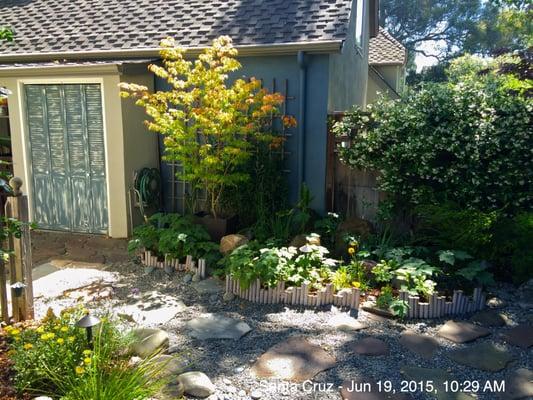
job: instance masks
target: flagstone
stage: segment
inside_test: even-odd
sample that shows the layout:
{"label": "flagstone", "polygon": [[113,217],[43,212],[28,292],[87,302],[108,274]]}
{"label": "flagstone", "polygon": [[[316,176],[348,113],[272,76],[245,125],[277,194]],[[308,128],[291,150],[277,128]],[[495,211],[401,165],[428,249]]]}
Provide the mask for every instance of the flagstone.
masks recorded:
{"label": "flagstone", "polygon": [[351,349],[358,354],[363,355],[376,356],[385,355],[389,355],[389,347],[387,343],[379,339],[371,337],[367,337],[356,342],[351,345]]}
{"label": "flagstone", "polygon": [[533,326],[529,325],[519,325],[506,332],[503,336],[506,341],[511,344],[526,349],[533,345]]}
{"label": "flagstone", "polygon": [[187,322],[186,326],[190,331],[191,335],[197,339],[201,340],[218,339],[230,339],[237,340],[246,334],[251,331],[251,327],[243,321],[216,314],[205,314],[205,315]]}
{"label": "flagstone", "polygon": [[513,400],[531,398],[533,397],[533,371],[523,368],[513,371],[507,376],[506,380],[506,392],[500,397],[504,400]]}
{"label": "flagstone", "polygon": [[319,346],[311,343],[307,339],[300,337],[292,337],[272,347],[257,360],[252,367],[251,371],[256,377],[265,378],[273,378],[300,382],[311,379],[320,372],[334,367],[336,361],[334,357],[329,354]]}
{"label": "flagstone", "polygon": [[490,330],[483,327],[478,326],[471,323],[462,321],[458,322],[452,321],[447,321],[438,331],[438,335],[451,341],[458,343],[464,343],[473,341],[479,338],[484,337],[490,335]]}
{"label": "flagstone", "polygon": [[368,328],[367,326],[354,318],[344,313],[340,313],[330,318],[328,325],[340,330],[345,331],[357,331]]}
{"label": "flagstone", "polygon": [[431,359],[435,353],[439,348],[439,344],[436,339],[427,335],[423,335],[415,333],[414,331],[407,330],[402,333],[400,339],[400,343],[409,350],[417,354],[422,357],[427,359]]}
{"label": "flagstone", "polygon": [[452,351],[448,353],[449,358],[463,365],[485,371],[496,372],[506,368],[507,364],[514,360],[513,356],[503,349],[492,343],[486,342]]}
{"label": "flagstone", "polygon": [[500,327],[506,325],[506,320],[502,314],[494,310],[483,310],[473,315],[470,320],[471,321],[485,327]]}

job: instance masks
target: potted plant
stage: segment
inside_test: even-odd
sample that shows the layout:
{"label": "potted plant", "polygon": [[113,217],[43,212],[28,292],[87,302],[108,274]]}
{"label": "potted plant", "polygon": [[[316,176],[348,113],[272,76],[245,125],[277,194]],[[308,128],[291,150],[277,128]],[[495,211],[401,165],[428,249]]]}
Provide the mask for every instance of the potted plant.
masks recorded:
{"label": "potted plant", "polygon": [[[285,101],[281,94],[268,92],[257,79],[237,79],[230,83],[228,75],[242,67],[236,59],[237,53],[229,37],[220,37],[195,61],[186,60],[184,49],[177,47],[173,39],[165,39],[161,44],[162,65],[150,65],[149,70],[159,77],[168,80],[171,90],[149,93],[146,87],[125,83],[121,84],[121,96],[135,98],[137,105],[144,107],[150,119],[146,124],[150,130],[164,135],[165,159],[181,164],[180,178],[190,183],[194,192],[191,197],[197,198],[196,193],[206,190],[207,199],[201,211],[199,221],[206,226],[215,241],[230,231],[235,220],[232,215],[226,215],[221,204],[222,194],[230,187],[236,187],[249,179],[251,175],[242,168],[253,154],[255,144],[261,142],[271,142],[276,139],[271,126],[272,116],[279,116],[279,106]],[[295,126],[294,117],[280,116],[284,126]],[[198,206],[196,201],[192,210]]]}

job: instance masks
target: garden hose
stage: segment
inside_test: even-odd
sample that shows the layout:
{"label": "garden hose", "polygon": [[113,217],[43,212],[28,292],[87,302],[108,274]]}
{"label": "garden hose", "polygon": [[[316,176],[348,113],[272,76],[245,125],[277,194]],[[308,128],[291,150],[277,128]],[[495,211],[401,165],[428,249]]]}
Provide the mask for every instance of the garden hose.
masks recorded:
{"label": "garden hose", "polygon": [[140,211],[146,220],[146,216],[144,210],[145,208],[154,207],[159,207],[160,199],[161,182],[159,170],[155,168],[144,168],[135,174],[133,191],[138,195]]}

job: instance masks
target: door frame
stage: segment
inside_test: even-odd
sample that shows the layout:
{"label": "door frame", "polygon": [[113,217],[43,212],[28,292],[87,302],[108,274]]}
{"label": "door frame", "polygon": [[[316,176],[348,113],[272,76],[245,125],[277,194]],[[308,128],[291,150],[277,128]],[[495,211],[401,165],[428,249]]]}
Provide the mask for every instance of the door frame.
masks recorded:
{"label": "door frame", "polygon": [[99,84],[102,106],[103,131],[105,164],[108,220],[107,233],[109,235],[111,220],[109,216],[111,208],[109,173],[109,153],[106,112],[106,108],[104,90],[104,79],[99,77],[89,77],[77,78],[41,78],[17,79],[18,98],[20,114],[20,122],[22,129],[23,162],[25,189],[28,196],[29,212],[30,221],[34,219],[33,198],[33,173],[30,149],[30,145],[29,128],[27,122],[26,96],[24,86],[27,85],[55,85],[76,84],[80,85],[89,84]]}

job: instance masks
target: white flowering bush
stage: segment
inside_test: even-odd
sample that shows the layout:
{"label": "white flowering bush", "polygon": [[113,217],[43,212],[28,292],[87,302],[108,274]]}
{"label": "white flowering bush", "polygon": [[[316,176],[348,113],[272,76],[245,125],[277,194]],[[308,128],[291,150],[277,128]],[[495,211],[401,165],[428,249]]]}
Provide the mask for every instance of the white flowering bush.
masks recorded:
{"label": "white flowering bush", "polygon": [[489,65],[470,57],[457,61],[448,72],[453,75],[447,83],[430,83],[408,93],[400,100],[381,99],[364,111],[355,109],[333,127],[335,134],[350,136],[350,146],[338,148],[342,161],[353,168],[380,171],[379,188],[388,193],[399,203],[414,205],[453,202],[462,207],[486,211],[501,210],[509,214],[532,209],[533,151],[532,119],[533,103],[524,87],[531,87],[531,80],[520,81],[514,76],[499,73],[497,61]]}

